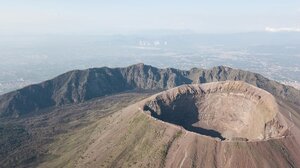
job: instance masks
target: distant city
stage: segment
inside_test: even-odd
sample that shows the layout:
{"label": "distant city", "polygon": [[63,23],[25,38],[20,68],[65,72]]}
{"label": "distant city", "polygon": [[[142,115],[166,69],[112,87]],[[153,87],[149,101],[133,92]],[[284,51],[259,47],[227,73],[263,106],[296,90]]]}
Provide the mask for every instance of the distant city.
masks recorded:
{"label": "distant city", "polygon": [[182,69],[190,69],[194,67],[205,68],[209,68],[220,65],[224,65],[260,73],[269,78],[294,87],[300,89],[300,47],[300,33],[280,33],[261,32],[257,33],[230,34],[218,35],[180,34],[160,35],[151,34],[137,35],[91,36],[31,36],[17,37],[5,36],[0,39],[0,94],[1,94],[52,78],[62,73],[75,69],[86,69],[86,68],[107,66],[112,67],[121,67],[142,62],[148,64],[161,68],[172,67]]}

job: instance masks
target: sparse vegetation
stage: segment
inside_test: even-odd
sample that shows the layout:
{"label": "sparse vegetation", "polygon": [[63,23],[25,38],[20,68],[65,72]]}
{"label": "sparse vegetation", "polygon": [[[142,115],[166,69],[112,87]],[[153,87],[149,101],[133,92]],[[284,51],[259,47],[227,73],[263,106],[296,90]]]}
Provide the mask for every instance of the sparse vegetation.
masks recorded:
{"label": "sparse vegetation", "polygon": [[72,105],[56,108],[43,113],[28,117],[21,117],[12,121],[6,119],[0,120],[0,167],[17,167],[20,165],[26,165],[35,167],[35,165],[57,167],[73,167],[76,161],[81,155],[90,143],[94,143],[94,139],[89,140],[90,136],[96,129],[99,122],[107,116],[111,116],[112,113],[132,103],[142,99],[146,94],[127,93],[118,95],[105,97],[99,100],[95,100],[85,103],[76,105]]}

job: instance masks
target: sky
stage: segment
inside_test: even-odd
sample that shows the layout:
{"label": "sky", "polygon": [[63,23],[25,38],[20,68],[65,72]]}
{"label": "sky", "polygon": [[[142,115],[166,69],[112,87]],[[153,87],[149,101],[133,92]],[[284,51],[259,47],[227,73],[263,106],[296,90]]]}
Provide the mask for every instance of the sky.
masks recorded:
{"label": "sky", "polygon": [[253,0],[249,1],[243,0],[228,0],[224,1],[216,0],[153,0],[149,1],[135,0],[36,0],[0,0],[0,35],[13,34],[116,34],[127,34],[152,30],[185,30],[200,33],[233,33],[259,31],[268,31],[272,32],[289,31],[300,31],[300,0]]}

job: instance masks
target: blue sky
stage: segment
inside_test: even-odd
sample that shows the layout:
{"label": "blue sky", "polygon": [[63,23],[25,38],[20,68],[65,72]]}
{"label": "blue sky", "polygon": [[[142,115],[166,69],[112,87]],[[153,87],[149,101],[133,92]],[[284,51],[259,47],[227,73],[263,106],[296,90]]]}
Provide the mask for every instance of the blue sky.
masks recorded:
{"label": "blue sky", "polygon": [[234,0],[219,1],[215,0],[206,1],[200,0],[153,0],[149,1],[133,0],[111,0],[107,1],[97,0],[7,0],[0,0],[0,34],[120,34],[133,33],[147,30],[191,30],[200,33],[228,33],[272,30],[289,31],[298,30],[300,26],[300,1],[292,0],[254,0],[250,1]]}

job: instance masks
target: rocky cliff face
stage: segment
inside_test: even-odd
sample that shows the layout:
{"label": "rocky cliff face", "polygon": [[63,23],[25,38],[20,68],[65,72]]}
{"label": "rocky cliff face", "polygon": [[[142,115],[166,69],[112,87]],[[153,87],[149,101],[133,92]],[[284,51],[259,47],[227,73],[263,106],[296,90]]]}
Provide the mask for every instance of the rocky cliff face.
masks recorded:
{"label": "rocky cliff face", "polygon": [[0,116],[15,117],[37,111],[46,108],[67,104],[83,102],[95,98],[103,96],[135,89],[140,90],[162,90],[172,88],[184,84],[191,84],[212,82],[229,80],[240,81],[244,81],[267,91],[277,97],[288,101],[295,104],[300,105],[300,91],[293,88],[268,79],[258,74],[250,72],[222,66],[212,68],[207,70],[194,68],[188,71],[181,70],[170,68],[164,69],[160,69],[147,65],[141,64],[138,64],[123,68],[108,68],[106,67],[71,71],[61,75],[51,80],[46,81],[39,84],[32,85],[16,91],[0,96]]}

